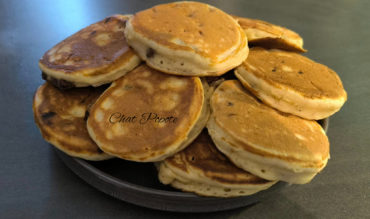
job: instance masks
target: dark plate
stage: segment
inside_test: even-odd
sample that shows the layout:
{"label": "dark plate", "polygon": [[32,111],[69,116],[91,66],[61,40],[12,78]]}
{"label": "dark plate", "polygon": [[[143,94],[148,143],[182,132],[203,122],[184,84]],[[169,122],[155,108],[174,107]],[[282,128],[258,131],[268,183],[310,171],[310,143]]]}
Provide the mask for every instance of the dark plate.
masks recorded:
{"label": "dark plate", "polygon": [[[105,161],[93,162],[71,157],[60,151],[56,150],[58,154],[65,164],[76,174],[88,183],[99,190],[109,195],[121,200],[145,207],[167,211],[186,212],[210,212],[226,210],[250,205],[255,203],[261,201],[287,185],[285,182],[279,182],[268,189],[249,196],[230,198],[222,198],[204,197],[198,196],[192,193],[183,192],[161,184],[157,178],[157,171],[152,163],[140,163],[127,161],[119,159],[113,159]],[[319,121],[319,122],[327,132],[329,122],[329,118]]]}

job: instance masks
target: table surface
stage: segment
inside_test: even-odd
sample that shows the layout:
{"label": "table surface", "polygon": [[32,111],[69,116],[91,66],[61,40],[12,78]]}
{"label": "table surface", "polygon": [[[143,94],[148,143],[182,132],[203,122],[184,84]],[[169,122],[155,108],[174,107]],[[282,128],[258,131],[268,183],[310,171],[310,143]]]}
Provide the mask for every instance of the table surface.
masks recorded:
{"label": "table surface", "polygon": [[[34,123],[32,111],[32,96],[37,87],[43,83],[37,63],[45,51],[74,32],[111,14],[129,14],[152,6],[161,2],[152,0],[140,1],[66,1],[10,1],[0,0],[0,111],[0,143],[1,147],[0,160],[0,218],[38,217],[57,218],[79,217],[162,218],[186,218],[190,215],[159,211],[147,209],[117,200],[94,189],[75,175],[63,164],[54,151],[42,138]],[[267,200],[252,206],[223,212],[191,215],[193,218],[243,218],[247,217],[260,218],[313,218],[317,217],[328,218],[354,218],[369,217],[370,197],[370,119],[370,1],[362,0],[338,0],[334,1],[308,0],[297,1],[291,0],[275,1],[271,0],[255,1],[221,1],[207,1],[231,14],[261,19],[293,29],[302,35],[305,40],[305,47],[308,51],[307,56],[334,69],[341,77],[349,98],[343,108],[331,118],[328,136],[331,143],[331,158],[326,168],[308,185],[292,185]]]}

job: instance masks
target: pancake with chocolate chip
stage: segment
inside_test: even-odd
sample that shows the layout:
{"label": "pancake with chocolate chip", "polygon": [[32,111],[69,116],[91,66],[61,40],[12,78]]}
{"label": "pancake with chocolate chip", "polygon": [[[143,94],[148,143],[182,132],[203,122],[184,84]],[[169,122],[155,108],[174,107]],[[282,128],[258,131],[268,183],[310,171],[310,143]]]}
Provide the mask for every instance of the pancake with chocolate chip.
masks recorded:
{"label": "pancake with chocolate chip", "polygon": [[246,58],[248,54],[248,50],[247,39],[244,32],[238,24],[232,17],[220,10],[212,6],[203,3],[195,2],[176,2],[167,4],[158,5],[152,8],[137,13],[127,22],[127,26],[125,30],[125,35],[129,44],[148,65],[160,71],[171,74],[191,76],[215,76],[220,75],[241,64]]}
{"label": "pancake with chocolate chip", "polygon": [[273,49],[271,48],[285,50],[297,52],[307,52],[303,47],[303,40],[301,36],[297,33],[289,29],[260,20],[233,16],[237,20],[239,24],[243,29],[248,39],[249,46],[258,46]]}
{"label": "pancake with chocolate chip", "polygon": [[260,99],[267,104],[283,112],[290,113],[307,119],[316,120],[322,119],[328,117],[338,111],[346,101],[347,97],[346,92],[338,75],[331,69],[325,66],[296,53],[279,50],[268,50],[260,48],[252,48],[248,59],[234,71],[236,76],[244,86],[252,92]]}
{"label": "pancake with chocolate chip", "polygon": [[226,158],[222,153],[217,150],[205,129],[187,148],[166,159],[159,164],[159,179],[162,183],[167,184],[184,191],[193,192],[203,196],[226,197],[244,196],[253,194],[257,192],[268,188],[273,185],[276,181],[268,181],[251,174],[237,167]]}
{"label": "pancake with chocolate chip", "polygon": [[139,64],[140,60],[136,54],[131,50],[126,42],[124,34],[124,28],[129,16],[119,15],[115,15],[91,25],[83,29],[64,40],[46,52],[40,60],[39,65],[43,73],[43,78],[59,88],[65,89],[75,87],[97,86],[111,82],[127,73]]}
{"label": "pancake with chocolate chip", "polygon": [[104,160],[111,157],[100,150],[93,140],[90,137],[86,128],[86,120],[88,108],[92,105],[103,91],[103,88],[74,88],[67,91],[61,91],[49,83],[46,83],[38,88],[34,96],[33,105],[34,118],[36,123],[39,128],[44,139],[62,151],[71,156],[82,158],[88,160]]}
{"label": "pancake with chocolate chip", "polygon": [[209,113],[209,108],[206,100],[208,95],[207,88],[207,84],[202,82],[199,77],[185,77],[168,75],[152,69],[145,65],[142,65],[116,81],[111,85],[97,101],[92,108],[87,124],[89,134],[102,150],[107,153],[123,159],[142,162],[160,161],[186,147],[201,131],[204,127],[207,121]]}
{"label": "pancake with chocolate chip", "polygon": [[246,90],[242,86],[237,80],[230,80],[224,82],[216,89],[211,98],[210,103],[212,113],[208,122],[207,126],[209,133],[218,149],[223,153],[237,166],[255,175],[268,180],[279,180],[291,183],[301,184],[308,183],[319,172],[325,167],[329,158],[329,141],[322,127],[315,121],[306,120],[293,115],[282,113],[262,103]]}

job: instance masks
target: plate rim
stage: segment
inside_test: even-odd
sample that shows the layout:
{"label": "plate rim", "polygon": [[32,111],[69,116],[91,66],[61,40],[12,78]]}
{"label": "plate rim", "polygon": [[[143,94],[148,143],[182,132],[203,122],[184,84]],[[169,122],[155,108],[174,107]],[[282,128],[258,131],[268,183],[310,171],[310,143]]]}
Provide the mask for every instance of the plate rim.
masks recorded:
{"label": "plate rim", "polygon": [[[129,182],[121,180],[109,181],[110,177],[105,177],[107,174],[91,165],[86,161],[79,158],[72,157],[56,148],[54,149],[59,157],[68,168],[80,178],[88,184],[101,192],[120,200],[140,206],[152,209],[172,212],[195,213],[214,212],[234,209],[251,205],[263,200],[276,190],[278,191],[290,184],[280,181],[275,184],[268,189],[258,192],[253,195],[227,198],[219,197],[205,197],[190,193],[182,192],[153,189],[144,186],[133,184]],[[139,201],[137,197],[144,194],[146,201]],[[98,173],[103,172],[105,176],[97,175],[94,173]],[[119,187],[121,193],[113,191]],[[115,186],[111,188],[107,189],[106,185]],[[93,168],[97,171],[90,172]],[[163,203],[154,202],[159,200]],[[177,205],[181,200],[181,205]],[[123,192],[125,196],[120,195]],[[113,181],[115,185],[111,185]]]}
{"label": "plate rim", "polygon": [[[73,172],[91,186],[104,193],[120,200],[144,207],[159,210],[178,212],[213,212],[233,209],[254,204],[269,196],[269,194],[280,188],[286,187],[289,183],[280,181],[267,189],[248,196],[231,197],[227,198],[219,197],[213,197],[199,196],[194,193],[179,191],[169,191],[152,188],[125,181],[103,171],[89,163],[94,161],[88,161],[78,158],[69,156],[55,147],[53,147],[65,165]],[[146,195],[148,199],[165,201],[161,204],[155,203],[154,204],[149,201],[143,202],[138,201],[136,196],[141,194]],[[176,206],[177,199],[183,199],[183,201],[192,201],[194,205],[190,204],[187,209],[180,206]],[[319,122],[319,123],[327,134],[329,124],[329,118],[325,118]],[[106,187],[107,185],[115,186],[111,188]],[[122,189],[122,191],[113,191],[116,189]],[[127,197],[122,197],[123,192]]]}

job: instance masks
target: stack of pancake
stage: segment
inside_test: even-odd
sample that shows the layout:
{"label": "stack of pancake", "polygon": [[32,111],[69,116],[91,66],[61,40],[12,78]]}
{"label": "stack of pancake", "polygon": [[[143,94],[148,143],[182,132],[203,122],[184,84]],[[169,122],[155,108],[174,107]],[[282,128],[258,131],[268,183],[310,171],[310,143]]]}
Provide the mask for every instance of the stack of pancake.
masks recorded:
{"label": "stack of pancake", "polygon": [[324,131],[316,120],[324,119],[338,111],[347,99],[341,80],[333,70],[300,54],[305,51],[302,38],[296,32],[263,21],[232,16],[212,6],[196,2],[179,2],[159,5],[132,15],[114,15],[83,29],[59,43],[44,54],[39,63],[45,83],[35,92],[33,108],[35,120],[45,140],[71,156],[94,161],[116,158],[139,162],[156,162],[159,180],[176,188],[206,196],[225,197],[246,196],[268,188],[278,181],[299,184],[307,183],[326,166],[329,156],[329,141]]}

